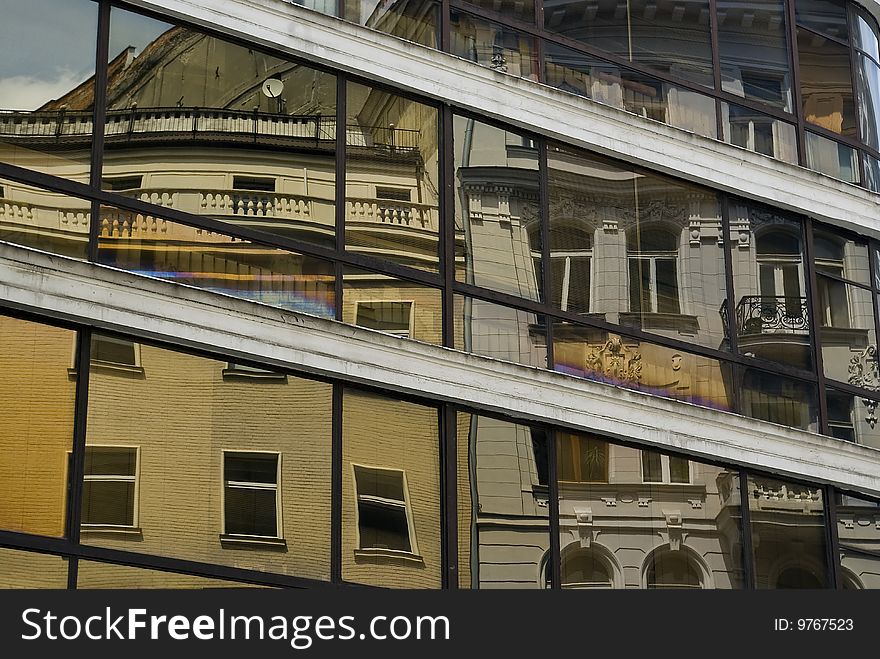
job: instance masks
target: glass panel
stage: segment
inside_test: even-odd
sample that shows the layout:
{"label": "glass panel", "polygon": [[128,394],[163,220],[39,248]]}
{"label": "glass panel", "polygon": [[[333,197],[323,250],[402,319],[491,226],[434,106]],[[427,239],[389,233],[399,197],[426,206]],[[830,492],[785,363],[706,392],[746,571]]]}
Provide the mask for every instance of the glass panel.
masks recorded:
{"label": "glass panel", "polygon": [[839,541],[839,564],[842,587],[847,590],[880,588],[880,554],[877,549],[876,534],[876,520],[879,513],[877,501],[857,497],[836,492],[836,502],[837,534]]}
{"label": "glass panel", "polygon": [[0,552],[0,589],[67,589],[68,560],[56,556],[2,548]]}
{"label": "glass panel", "polygon": [[572,323],[557,321],[553,328],[555,370],[587,379],[645,392],[660,396],[683,400],[718,409],[731,410],[733,406],[732,370],[730,366],[716,360]]}
{"label": "glass panel", "polygon": [[[108,104],[103,172],[104,188],[155,204],[330,247],[335,246],[335,76],[186,28],[174,26],[115,8],[111,12]],[[163,158],[144,156],[162,147]]]}
{"label": "glass panel", "polygon": [[721,109],[725,142],[793,164],[798,164],[796,126],[748,108],[721,102]]}
{"label": "glass panel", "polygon": [[798,47],[801,91],[804,116],[807,121],[839,134],[856,138],[856,121],[852,83],[850,48],[798,27]]}
{"label": "glass panel", "polygon": [[814,223],[813,238],[813,259],[818,272],[833,275],[844,278],[850,281],[870,286],[870,270],[867,243],[862,240],[849,238],[833,227]]}
{"label": "glass panel", "polygon": [[457,115],[454,119],[456,262],[457,280],[535,301],[541,300],[540,281],[541,234],[538,153],[533,139]]}
{"label": "glass panel", "polygon": [[859,96],[860,106],[859,110],[860,126],[860,132],[862,141],[876,149],[880,150],[880,65],[863,55],[858,55],[858,69],[857,82],[859,89]]}
{"label": "glass panel", "polygon": [[545,27],[550,31],[625,58],[646,67],[711,87],[712,83],[712,51],[710,42],[709,3],[703,0],[693,0],[686,2],[631,0],[624,4],[610,3],[586,4],[578,0],[555,0],[544,4]]}
{"label": "glass panel", "polygon": [[748,476],[748,498],[751,521],[752,547],[758,589],[795,589],[824,588],[828,586],[826,563],[825,520],[822,487],[809,486],[760,477]]}
{"label": "glass panel", "polygon": [[[441,550],[439,432],[437,409],[369,393],[346,389],[343,401],[343,498],[342,577],[347,581],[391,588],[439,588],[441,583]],[[375,496],[376,489],[372,484],[361,491],[355,478],[356,470],[383,471],[390,474],[400,474],[405,501]]]}
{"label": "glass panel", "polygon": [[465,0],[469,3],[490,11],[503,15],[506,18],[531,23],[535,23],[535,4],[534,0]]}
{"label": "glass panel", "polygon": [[0,415],[3,421],[0,431],[0,529],[12,531],[60,537],[64,535],[66,514],[68,457],[72,448],[74,419],[75,378],[69,374],[76,338],[76,332],[0,315],[0,405]]}
{"label": "glass panel", "polygon": [[880,160],[874,158],[864,153],[865,184],[868,189],[875,192],[880,192]]}
{"label": "glass panel", "polygon": [[548,468],[547,439],[544,430],[477,415],[457,413],[459,494],[458,498],[460,563],[459,568],[459,584],[461,588],[502,588],[543,589],[549,578],[547,559],[550,543],[548,509]]}
{"label": "glass panel", "polygon": [[442,297],[441,290],[374,272],[346,266],[343,270],[343,291],[342,320],[347,323],[381,331],[402,337],[442,345]]}
{"label": "glass panel", "polygon": [[[85,260],[88,256],[88,239],[91,215],[91,205],[88,201],[55,193],[22,183],[0,178],[0,240]],[[0,114],[0,125],[4,116]],[[0,142],[0,151],[4,148]]]}
{"label": "glass panel", "polygon": [[439,8],[438,3],[428,0],[406,0],[402,2],[386,3],[379,0],[343,0],[345,19],[410,41],[434,48],[438,48],[438,26]]}
{"label": "glass panel", "polygon": [[827,35],[844,42],[848,40],[848,28],[846,6],[843,0],[797,0],[796,11],[797,23],[813,30]]}
{"label": "glass panel", "polygon": [[346,228],[345,243],[348,250],[368,254],[413,267],[436,271],[438,266],[439,217],[438,202],[438,114],[436,108],[380,90],[349,82],[347,88],[346,185]]}
{"label": "glass panel", "polygon": [[822,275],[817,275],[817,292],[820,316],[819,333],[825,377],[865,387],[865,379],[872,376],[872,368],[876,363],[876,334],[874,318],[873,297],[871,291],[837,281]]}
{"label": "glass panel", "polygon": [[168,221],[152,215],[144,215],[109,207],[102,207],[101,228],[98,247],[98,262],[134,272],[291,310],[329,318],[335,317],[335,277],[332,262],[257,244],[241,239]]}
{"label": "glass panel", "polygon": [[[565,310],[716,348],[725,347],[721,308],[726,295],[723,243],[720,239],[720,206],[717,194],[663,176],[637,170],[588,153],[552,144],[548,149],[551,261],[555,304]],[[574,259],[592,259],[591,272],[585,263],[580,268]]]}
{"label": "glass panel", "polygon": [[807,131],[805,135],[807,167],[837,179],[851,183],[859,183],[858,152],[853,148]]}
{"label": "glass panel", "polygon": [[86,452],[84,463],[84,475],[102,475],[135,476],[136,472],[137,453],[136,449],[124,448],[115,448],[95,446],[89,448]]}
{"label": "glass panel", "polygon": [[481,19],[472,15],[452,10],[450,16],[450,53],[497,71],[537,81],[538,73],[535,39],[525,34],[499,24]]}
{"label": "glass panel", "polygon": [[[300,378],[223,378],[227,362],[141,344],[142,374],[95,368],[90,369],[87,446],[112,446],[123,443],[139,447],[135,510],[127,509],[134,520],[134,529],[116,530],[82,528],[83,544],[325,580],[329,579],[330,549],[332,386]],[[275,461],[280,460],[280,492],[276,492]],[[264,536],[256,539],[229,537],[230,533]]]}
{"label": "glass panel", "polygon": [[545,48],[546,83],[554,87],[660,122],[714,139],[717,135],[714,99],[637,72],[624,69],[582,53],[547,42]]}
{"label": "glass panel", "polygon": [[779,0],[718,0],[718,36],[723,90],[742,97],[761,102],[786,111],[792,111],[792,93],[789,66],[785,4]]}
{"label": "glass panel", "polygon": [[536,314],[457,294],[454,298],[455,326],[454,349],[503,360],[547,369],[547,343],[545,318]]}
{"label": "glass panel", "polygon": [[85,0],[8,0],[3,3],[3,19],[0,23],[0,146],[0,161],[86,183],[89,177],[89,166],[93,126],[95,50],[98,4]]}
{"label": "glass panel", "polygon": [[740,495],[737,474],[724,469],[681,458],[686,467],[675,467],[676,478],[684,468],[693,476],[691,480],[680,482],[660,477],[653,483],[644,478],[645,455],[651,455],[656,469],[673,457],[605,442],[590,435],[557,433],[562,588],[709,588],[727,589],[743,587]]}
{"label": "glass panel", "polygon": [[642,464],[642,480],[647,483],[654,482],[663,482],[662,465],[662,455],[654,451],[641,450]]}
{"label": "glass panel", "polygon": [[122,482],[111,480],[96,479],[85,481],[83,485],[82,518],[82,525],[97,525],[134,527],[135,521],[135,482]]}
{"label": "glass panel", "polygon": [[864,396],[854,396],[848,393],[826,387],[826,395],[828,414],[829,435],[842,440],[856,443],[880,449],[880,429],[877,412],[878,400]]}
{"label": "glass panel", "polygon": [[737,389],[740,393],[740,413],[751,418],[818,433],[818,403],[815,385],[790,378],[748,368],[742,376],[742,381],[737,383]]}
{"label": "glass panel", "polygon": [[807,369],[811,368],[810,335],[810,317],[806,294],[803,251],[804,239],[801,221],[744,200],[732,199],[729,205],[733,272],[736,304],[734,326],[739,338],[739,350],[747,356],[767,359]]}
{"label": "glass panel", "polygon": [[855,17],[856,29],[854,33],[854,44],[858,49],[874,58],[874,60],[880,62],[880,36],[880,32],[877,27],[877,21],[863,9],[853,5]]}
{"label": "glass panel", "polygon": [[163,588],[170,589],[261,588],[261,586],[206,577],[188,575],[134,567],[80,560],[78,566],[77,589],[152,589]]}

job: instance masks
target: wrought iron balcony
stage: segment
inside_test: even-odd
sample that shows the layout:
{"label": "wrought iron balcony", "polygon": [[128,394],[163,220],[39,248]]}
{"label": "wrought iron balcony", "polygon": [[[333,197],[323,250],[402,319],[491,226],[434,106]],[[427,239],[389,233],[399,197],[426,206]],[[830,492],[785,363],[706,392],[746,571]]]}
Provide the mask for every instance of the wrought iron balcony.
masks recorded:
{"label": "wrought iron balcony", "polygon": [[[806,297],[782,296],[743,296],[736,307],[736,328],[738,336],[778,334],[805,335],[810,332],[810,320]],[[726,302],[719,310],[726,330],[728,323]]]}

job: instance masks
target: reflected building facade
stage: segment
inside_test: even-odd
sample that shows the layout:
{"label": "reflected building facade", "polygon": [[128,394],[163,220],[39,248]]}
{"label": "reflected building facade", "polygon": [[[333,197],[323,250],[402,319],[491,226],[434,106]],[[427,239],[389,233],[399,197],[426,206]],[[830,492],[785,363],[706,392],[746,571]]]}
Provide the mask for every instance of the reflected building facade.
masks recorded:
{"label": "reflected building facade", "polygon": [[[66,17],[77,38],[60,41],[76,71],[59,78],[54,62],[0,70],[5,109],[0,116],[0,260],[22,267],[48,253],[74,282],[83,267],[131,290],[155,278],[177,286],[143,295],[228,310],[247,336],[246,309],[292,326],[327,321],[283,359],[239,352],[187,337],[182,316],[178,332],[151,331],[146,307],[127,325],[111,300],[71,314],[21,301],[12,291],[0,301],[0,351],[7,422],[0,438],[0,584],[9,587],[137,587],[316,586],[327,582],[401,588],[875,588],[878,584],[876,504],[880,481],[773,465],[795,436],[800,452],[879,466],[877,339],[880,237],[865,219],[823,215],[733,184],[723,189],[622,150],[587,148],[480,108],[417,94],[386,77],[349,68],[205,27],[197,14],[185,21],[94,0],[77,0]],[[524,91],[504,102],[516,107],[542,82],[637,127],[660,121],[695,152],[752,150],[788,174],[799,164],[866,188],[849,194],[875,204],[877,27],[874,13],[855,3],[629,3],[623,18],[617,5],[538,1],[502,11],[494,4],[454,2],[447,21],[436,2],[278,5],[298,18],[399,44],[401,59],[433,47],[460,56],[442,65],[473,73],[481,65]],[[568,386],[621,399],[585,423],[565,409],[530,411],[464,393],[466,384],[484,377],[487,391],[510,382],[541,404]],[[409,352],[460,366],[462,390],[436,394],[396,379],[401,373],[431,379],[394,355]],[[711,427],[734,419],[766,439],[756,461],[706,449]],[[372,381],[343,337],[382,347],[386,379]],[[646,416],[663,409],[691,424],[684,440],[652,418],[626,418],[641,405]],[[39,20],[17,0],[3,0],[20,27]],[[332,374],[313,366],[315,354],[348,360]],[[47,24],[60,32],[55,0],[39,0]],[[3,49],[32,52],[25,29]],[[607,425],[607,419],[645,428],[639,437]],[[32,94],[24,78],[55,85]],[[280,328],[266,346],[293,341]],[[828,179],[828,195],[847,192]]]}

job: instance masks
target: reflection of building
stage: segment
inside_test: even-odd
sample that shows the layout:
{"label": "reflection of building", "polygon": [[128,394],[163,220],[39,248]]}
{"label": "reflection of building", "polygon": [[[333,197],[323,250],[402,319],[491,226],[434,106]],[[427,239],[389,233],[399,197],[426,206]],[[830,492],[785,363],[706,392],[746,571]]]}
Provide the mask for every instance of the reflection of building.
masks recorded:
{"label": "reflection of building", "polygon": [[[822,16],[798,15],[793,32],[760,13],[751,31],[742,3],[727,3],[714,58],[706,3],[641,5],[618,24],[613,6],[600,2],[595,25],[578,24],[576,3],[542,3],[546,23],[525,36],[501,14],[455,9],[444,22],[436,2],[346,4],[345,17],[415,43],[404,42],[285,3],[275,7],[308,24],[313,36],[276,34],[276,43],[229,15],[208,33],[196,7],[190,24],[158,21],[115,6],[101,25],[110,60],[28,110],[0,113],[0,240],[2,362],[8,423],[0,439],[0,529],[6,546],[45,553],[3,553],[11,583],[103,585],[204,585],[198,578],[287,586],[332,581],[399,587],[727,588],[836,586],[873,587],[877,570],[872,497],[880,496],[878,414],[876,196],[785,163],[805,160],[811,134],[853,151],[867,187],[873,156],[866,105],[855,108],[836,79],[821,88],[790,66],[785,34],[820,33]],[[870,29],[841,41],[855,62],[871,63]],[[450,45],[465,61],[417,46]],[[844,8],[854,30],[863,12]]]}

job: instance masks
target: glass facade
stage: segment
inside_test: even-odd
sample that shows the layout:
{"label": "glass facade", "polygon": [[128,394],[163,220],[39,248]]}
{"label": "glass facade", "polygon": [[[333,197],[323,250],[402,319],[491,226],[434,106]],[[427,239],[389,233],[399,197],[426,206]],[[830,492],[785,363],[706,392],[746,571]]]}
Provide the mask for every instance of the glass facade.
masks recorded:
{"label": "glass facade", "polygon": [[[63,71],[14,33],[0,49],[32,58],[30,70],[8,57],[9,112],[0,111],[0,241],[105,267],[168,282],[535,369],[585,388],[599,383],[740,415],[877,449],[878,357],[879,243],[815,219],[581,149],[475,113],[183,25],[157,20],[114,6],[98,28],[98,2],[80,0],[52,17],[67,21],[78,42],[58,41],[76,72]],[[181,347],[20,314],[0,316],[4,430],[0,463],[0,529],[18,549],[0,550],[0,572],[8,585],[217,587],[310,585],[327,582],[410,588],[713,588],[874,587],[860,556],[870,539],[830,529],[868,514],[869,504],[824,485],[783,481],[765,473],[590,433],[373,387],[349,372],[320,378],[226,354],[196,354]],[[578,3],[455,3],[447,22],[437,3],[308,5],[433,48],[445,42],[459,57],[779,159],[877,189],[877,26],[872,16],[853,5],[800,1],[793,26],[781,2],[629,3],[623,13],[603,4],[589,21]],[[100,38],[109,56],[97,66],[77,49]],[[21,2],[5,1],[20,24],[35,20]],[[59,544],[34,554],[28,536]],[[184,289],[153,282],[174,297]],[[156,570],[157,556],[178,569]]]}

